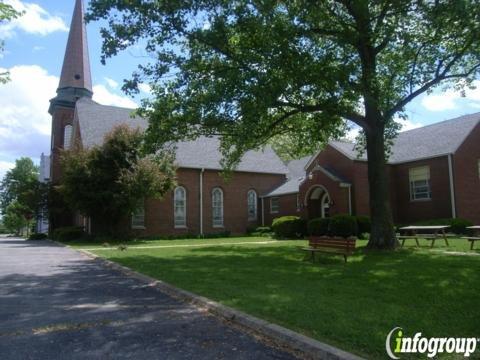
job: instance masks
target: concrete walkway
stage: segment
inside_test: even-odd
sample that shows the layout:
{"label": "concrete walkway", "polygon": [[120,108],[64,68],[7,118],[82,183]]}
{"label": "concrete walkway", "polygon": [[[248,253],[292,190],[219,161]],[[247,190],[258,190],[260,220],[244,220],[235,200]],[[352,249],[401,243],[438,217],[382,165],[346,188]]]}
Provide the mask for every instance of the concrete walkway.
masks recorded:
{"label": "concrete walkway", "polygon": [[218,359],[293,359],[292,355],[272,348],[250,336],[228,326],[211,316],[201,312],[195,307],[179,302],[139,281],[126,277],[115,271],[104,267],[73,250],[42,241],[31,242],[12,238],[0,238],[0,360],[16,359]]}

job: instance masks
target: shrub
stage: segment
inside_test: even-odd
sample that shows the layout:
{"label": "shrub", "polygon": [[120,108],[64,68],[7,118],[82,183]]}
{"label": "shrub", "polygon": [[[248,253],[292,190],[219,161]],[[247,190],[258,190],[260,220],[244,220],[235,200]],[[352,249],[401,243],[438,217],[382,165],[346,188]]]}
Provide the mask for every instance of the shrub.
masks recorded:
{"label": "shrub", "polygon": [[58,228],[54,230],[53,235],[53,239],[57,241],[68,241],[77,240],[85,237],[86,235],[82,227],[64,227],[62,228]]}
{"label": "shrub", "polygon": [[258,227],[255,229],[251,229],[247,234],[252,237],[268,237],[272,236],[272,229],[269,227]]}
{"label": "shrub", "polygon": [[464,219],[456,218],[458,219],[451,219],[450,223],[450,227],[449,231],[450,231],[456,234],[469,234],[471,230],[466,228],[474,225],[471,221]]}
{"label": "shrub", "polygon": [[338,215],[330,218],[329,233],[333,236],[337,236],[347,238],[353,236],[357,236],[358,232],[358,227],[356,218],[354,216],[346,215]]}
{"label": "shrub", "polygon": [[256,228],[254,232],[256,233],[263,234],[268,234],[272,232],[272,229],[269,227],[259,227],[257,228]]}
{"label": "shrub", "polygon": [[372,232],[371,231],[371,219],[367,216],[358,216],[356,217],[358,228],[358,233],[359,235]]}
{"label": "shrub", "polygon": [[274,219],[272,225],[272,229],[276,237],[286,239],[301,238],[305,235],[306,229],[306,225],[305,221],[299,217],[295,216],[285,216],[278,218]]}
{"label": "shrub", "polygon": [[465,219],[458,218],[456,219],[435,219],[417,222],[415,225],[422,226],[429,226],[446,225],[451,227],[446,231],[452,232],[456,234],[468,234],[471,232],[466,228],[473,225],[473,223]]}
{"label": "shrub", "polygon": [[307,225],[308,234],[314,236],[320,236],[327,235],[329,230],[330,219],[328,218],[317,218],[309,221]]}
{"label": "shrub", "polygon": [[29,237],[28,239],[31,240],[43,240],[47,239],[47,235],[43,233],[32,233]]}

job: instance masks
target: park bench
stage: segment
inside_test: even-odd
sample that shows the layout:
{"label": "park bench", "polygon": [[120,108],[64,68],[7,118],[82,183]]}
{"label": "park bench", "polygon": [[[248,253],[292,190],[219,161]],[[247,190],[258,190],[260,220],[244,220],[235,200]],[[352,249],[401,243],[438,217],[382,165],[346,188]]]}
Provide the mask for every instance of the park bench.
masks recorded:
{"label": "park bench", "polygon": [[[471,244],[470,249],[473,250],[474,250],[474,244],[476,241],[480,241],[480,237],[476,236],[473,236],[469,237],[464,237],[462,238],[467,240],[472,243]],[[480,231],[480,226],[473,226],[467,228],[477,232],[477,235]]]}
{"label": "park bench", "polygon": [[305,260],[311,260],[313,263],[315,260],[315,254],[320,252],[321,253],[335,255],[343,255],[345,262],[347,262],[347,257],[353,254],[356,244],[356,238],[319,237],[311,237],[309,240],[309,246],[301,249],[311,256],[309,258],[305,257]]}

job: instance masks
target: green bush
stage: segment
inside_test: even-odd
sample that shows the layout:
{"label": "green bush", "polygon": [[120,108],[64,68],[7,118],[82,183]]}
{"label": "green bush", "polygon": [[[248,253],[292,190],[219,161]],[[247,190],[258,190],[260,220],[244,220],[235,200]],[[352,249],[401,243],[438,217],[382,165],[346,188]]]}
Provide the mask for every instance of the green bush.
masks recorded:
{"label": "green bush", "polygon": [[356,217],[358,229],[358,234],[359,236],[366,233],[370,233],[371,231],[371,221],[370,217],[366,216],[358,216]]}
{"label": "green bush", "polygon": [[32,233],[29,237],[28,239],[31,240],[43,240],[47,239],[48,236],[46,234],[42,233]]}
{"label": "green bush", "polygon": [[272,229],[269,227],[256,227],[258,228],[250,229],[247,233],[248,235],[252,237],[268,237],[272,236]]}
{"label": "green bush", "polygon": [[81,239],[85,237],[86,235],[82,227],[64,227],[62,228],[58,228],[54,230],[53,235],[53,239],[57,241],[71,241]]}
{"label": "green bush", "polygon": [[274,219],[272,225],[272,229],[274,233],[277,238],[286,239],[292,239],[301,238],[305,235],[306,231],[306,221],[296,216],[285,216],[278,218]]}
{"label": "green bush", "polygon": [[328,218],[317,218],[310,220],[307,225],[308,234],[312,236],[323,236],[328,234],[329,230],[330,219]]}
{"label": "green bush", "polygon": [[458,218],[456,219],[435,219],[417,222],[415,225],[420,226],[436,226],[445,225],[451,227],[446,231],[461,235],[470,233],[470,230],[466,228],[474,225],[471,221],[464,219]]}
{"label": "green bush", "polygon": [[347,238],[353,236],[357,236],[358,230],[357,220],[354,216],[346,215],[337,215],[331,218],[330,217],[329,234],[335,236]]}
{"label": "green bush", "polygon": [[254,232],[257,233],[264,234],[268,234],[272,232],[272,229],[269,227],[259,227],[257,228],[256,228]]}

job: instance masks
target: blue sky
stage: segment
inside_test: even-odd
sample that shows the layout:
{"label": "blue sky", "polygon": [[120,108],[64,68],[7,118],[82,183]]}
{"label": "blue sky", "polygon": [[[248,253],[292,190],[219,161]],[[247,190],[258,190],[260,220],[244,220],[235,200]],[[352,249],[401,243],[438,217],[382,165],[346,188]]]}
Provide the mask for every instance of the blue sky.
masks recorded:
{"label": "blue sky", "polygon": [[[51,118],[48,114],[49,99],[54,97],[62,64],[74,2],[74,0],[2,0],[17,8],[26,11],[26,15],[11,24],[0,24],[0,39],[6,40],[6,50],[0,57],[0,69],[9,69],[12,80],[9,84],[0,86],[0,178],[13,164],[15,159],[24,156],[32,157],[37,163],[41,152],[49,154]],[[99,32],[102,23],[92,23],[87,26],[95,99],[102,104],[135,107],[135,102],[124,95],[120,90],[123,79],[128,78],[140,60],[141,50],[133,49],[115,58],[108,60],[106,67],[100,64],[101,40]],[[408,121],[404,122],[404,130],[466,114],[480,111],[480,89],[468,91],[466,99],[451,90],[444,93],[438,92],[418,98],[408,106]],[[149,96],[146,91],[143,96]]]}

